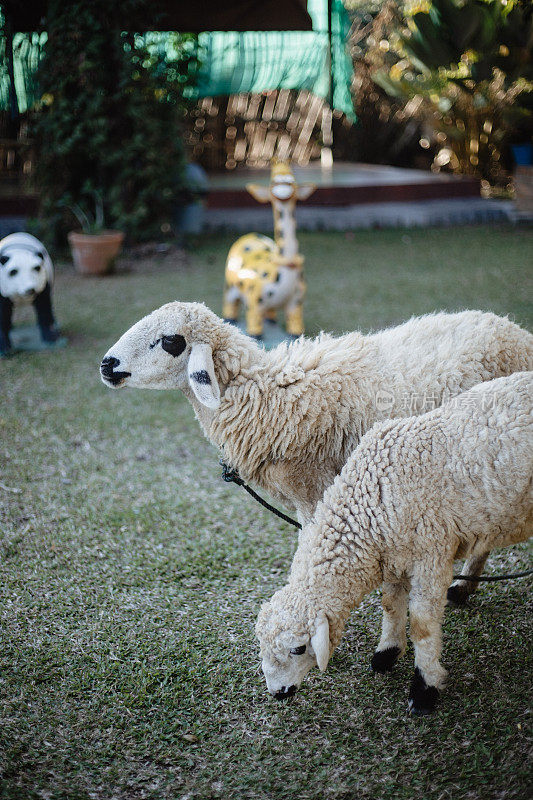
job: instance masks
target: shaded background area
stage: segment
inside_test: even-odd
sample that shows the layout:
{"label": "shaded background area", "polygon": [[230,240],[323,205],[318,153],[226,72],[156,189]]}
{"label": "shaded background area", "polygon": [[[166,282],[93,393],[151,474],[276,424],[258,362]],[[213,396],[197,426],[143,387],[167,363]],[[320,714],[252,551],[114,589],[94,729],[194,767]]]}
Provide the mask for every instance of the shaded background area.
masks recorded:
{"label": "shaded background area", "polygon": [[[14,214],[24,202],[31,217],[40,211],[60,241],[58,204],[72,205],[71,194],[83,195],[85,183],[93,190],[95,172],[113,224],[125,226],[130,239],[169,234],[172,230],[170,205],[184,204],[197,189],[184,174],[185,160],[192,160],[212,172],[267,167],[274,155],[305,165],[320,158],[326,167],[332,160],[384,164],[472,177],[479,181],[484,196],[511,197],[514,186],[522,197],[531,194],[531,165],[517,159],[515,151],[527,147],[533,159],[533,7],[524,0],[510,0],[505,6],[497,0],[434,0],[421,6],[409,0],[314,0],[278,5],[268,19],[269,28],[297,27],[301,30],[267,30],[262,6],[250,3],[229,4],[222,17],[210,13],[211,5],[200,3],[193,13],[170,3],[146,4],[145,0],[94,4],[87,6],[50,1],[31,4],[28,15],[21,14],[19,4],[4,3],[15,15],[0,40],[4,58],[0,86],[4,109],[0,116],[1,202],[8,197]],[[58,191],[54,181],[58,172],[45,163],[50,152],[61,153],[65,174],[79,176],[77,185]],[[78,102],[87,95],[83,77],[92,71],[89,83],[101,102],[91,105]],[[172,182],[156,165],[151,154],[158,151],[175,172]],[[120,159],[121,152],[140,178],[134,191],[120,188],[136,183]],[[16,33],[15,23],[28,28],[31,21],[41,32]],[[158,224],[145,211],[151,206],[163,217]],[[68,37],[77,37],[78,50],[68,53]],[[108,182],[111,168],[120,166],[114,187]],[[193,29],[193,33],[164,32],[170,26]],[[145,196],[131,209],[141,186],[149,187]],[[97,76],[96,44],[104,74]],[[212,31],[217,25],[237,28],[230,31]],[[112,152],[116,140],[121,142],[122,151]],[[10,69],[11,33],[15,47]],[[96,151],[105,166],[94,165]],[[145,125],[150,117],[157,132]],[[48,127],[47,138],[38,134]],[[34,71],[40,62],[38,82]]]}
{"label": "shaded background area", "polygon": [[[118,3],[113,10],[112,2],[108,7],[109,13],[120,15],[125,28],[137,30],[177,30],[195,32],[206,30],[206,21],[209,20],[209,29],[245,31],[252,30],[308,30],[312,26],[305,0],[284,0],[282,5],[274,0],[268,0],[258,3],[253,0],[234,0],[230,3],[222,4],[216,0],[198,0],[192,5],[187,5],[175,0],[153,0],[146,6],[128,7],[128,3]],[[54,6],[49,0],[28,0],[22,5],[16,0],[3,0],[2,4],[9,12],[14,29],[19,31],[36,30],[42,27],[49,8]]]}

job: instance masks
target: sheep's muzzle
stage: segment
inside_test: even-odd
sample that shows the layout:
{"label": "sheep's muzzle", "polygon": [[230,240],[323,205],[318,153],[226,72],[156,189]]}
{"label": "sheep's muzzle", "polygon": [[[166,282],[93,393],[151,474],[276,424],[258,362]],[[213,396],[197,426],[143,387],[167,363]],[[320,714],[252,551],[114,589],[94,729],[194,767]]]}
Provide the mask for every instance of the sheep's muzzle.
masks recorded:
{"label": "sheep's muzzle", "polygon": [[278,692],[274,693],[274,697],[277,699],[284,699],[288,698],[292,696],[296,693],[297,689],[297,685],[292,685],[287,687],[283,686],[281,688]]}
{"label": "sheep's muzzle", "polygon": [[131,376],[131,372],[121,371],[116,371],[116,367],[120,365],[120,360],[112,356],[108,356],[103,359],[100,366],[101,375],[103,380],[113,386],[118,386],[126,378]]}

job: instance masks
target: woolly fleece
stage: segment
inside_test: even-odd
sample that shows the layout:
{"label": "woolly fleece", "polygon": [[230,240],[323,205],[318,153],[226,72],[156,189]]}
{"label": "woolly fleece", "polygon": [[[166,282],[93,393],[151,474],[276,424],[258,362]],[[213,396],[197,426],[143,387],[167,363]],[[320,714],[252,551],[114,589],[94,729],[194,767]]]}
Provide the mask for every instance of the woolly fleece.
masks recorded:
{"label": "woolly fleece", "polygon": [[[395,635],[378,647],[381,652],[397,646],[399,655],[405,648],[406,599],[409,591],[410,629],[418,672],[411,689],[411,704],[416,705],[420,686],[435,699],[446,674],[439,661],[441,645],[441,621],[455,557],[471,556],[527,539],[533,533],[533,373],[528,372],[481,384],[437,409],[420,416],[377,424],[363,439],[318,506],[313,522],[302,531],[287,585],[262,606],[256,626],[268,689],[278,696],[290,695],[315,663],[323,669],[340,640],[348,616],[366,594],[382,584],[388,586],[387,599],[396,596],[400,607],[388,609],[392,617],[397,614]],[[316,641],[319,629],[327,632],[327,642]],[[293,655],[289,650],[306,645],[306,653]]]}
{"label": "woolly fleece", "polygon": [[[478,383],[533,367],[533,336],[505,318],[478,311],[430,314],[369,336],[356,332],[337,337],[322,333],[317,339],[300,339],[267,352],[201,304],[173,302],[161,307],[129,329],[105,356],[118,359],[120,371],[130,373],[118,385],[151,388],[179,388],[187,395],[206,436],[222,451],[225,462],[247,482],[254,483],[291,509],[296,509],[301,522],[309,522],[326,488],[331,484],[364,433],[377,421],[424,412]],[[213,395],[210,408],[205,402],[206,387],[200,401],[198,387],[186,368],[196,344],[207,344],[212,354],[209,365],[220,390],[220,401]],[[162,350],[162,337],[183,335],[187,346],[178,358]]]}

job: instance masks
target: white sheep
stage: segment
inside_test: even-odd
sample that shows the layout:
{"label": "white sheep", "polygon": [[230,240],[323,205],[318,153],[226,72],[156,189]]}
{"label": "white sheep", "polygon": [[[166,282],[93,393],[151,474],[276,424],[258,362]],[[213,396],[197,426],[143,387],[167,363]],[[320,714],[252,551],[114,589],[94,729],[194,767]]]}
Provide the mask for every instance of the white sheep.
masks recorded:
{"label": "white sheep", "polygon": [[[255,483],[290,509],[296,509],[301,523],[309,522],[326,488],[331,484],[364,433],[378,420],[424,412],[478,383],[533,367],[533,336],[507,319],[478,311],[466,311],[454,314],[440,313],[414,318],[399,326],[366,336],[356,332],[339,337],[323,334],[316,339],[301,339],[268,352],[201,304],[176,302],[167,304],[136,323],[110,349],[101,363],[101,377],[108,386],[181,389],[191,402],[205,435],[222,451],[225,462],[247,482]],[[462,586],[450,589],[452,593],[469,591]],[[488,552],[477,561],[480,572]],[[472,565],[467,562],[465,574],[471,574]]]}
{"label": "white sheep", "polygon": [[287,585],[262,606],[256,627],[268,690],[278,698],[292,695],[313,665],[325,670],[331,654],[340,641],[348,615],[368,593],[381,585],[388,621],[371,663],[374,671],[389,671],[405,649],[407,608],[409,603],[410,635],[415,650],[415,670],[408,701],[413,714],[432,712],[447,673],[440,663],[442,618],[454,560],[525,540],[533,533],[533,371],[485,382],[425,415],[377,424],[363,439],[319,504],[313,521],[302,531]]}

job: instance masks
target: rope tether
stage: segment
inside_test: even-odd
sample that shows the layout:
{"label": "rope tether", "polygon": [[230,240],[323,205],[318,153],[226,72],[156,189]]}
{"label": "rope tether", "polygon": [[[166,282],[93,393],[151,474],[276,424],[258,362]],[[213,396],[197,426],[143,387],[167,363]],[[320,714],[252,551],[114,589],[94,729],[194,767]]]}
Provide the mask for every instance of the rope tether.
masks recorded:
{"label": "rope tether", "polygon": [[[241,479],[237,470],[231,470],[224,461],[220,460],[220,464],[222,467],[222,479],[226,482],[233,482],[242,487],[258,502],[274,514],[298,529],[302,528],[301,524],[287,515],[277,509],[262,498]],[[533,574],[533,569],[524,572],[505,575],[493,576],[484,576],[454,575],[453,580],[462,580],[474,582],[493,582],[519,578],[528,576]]]}

